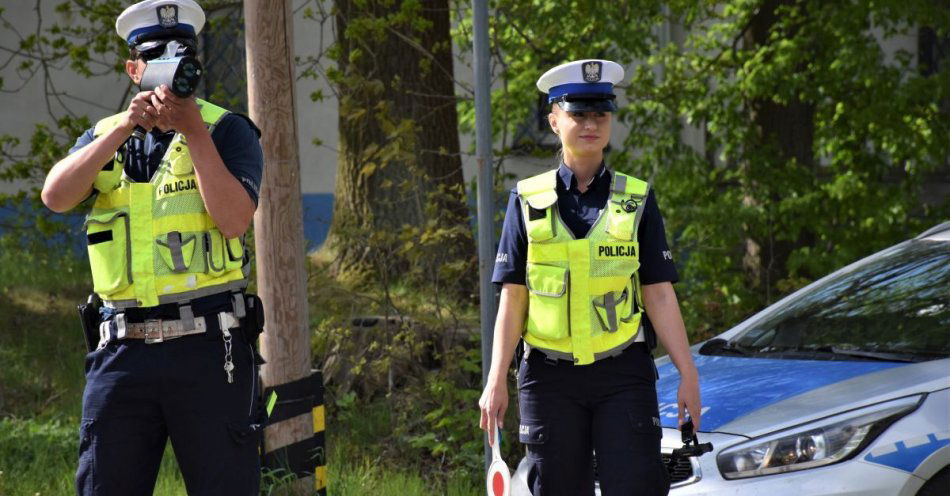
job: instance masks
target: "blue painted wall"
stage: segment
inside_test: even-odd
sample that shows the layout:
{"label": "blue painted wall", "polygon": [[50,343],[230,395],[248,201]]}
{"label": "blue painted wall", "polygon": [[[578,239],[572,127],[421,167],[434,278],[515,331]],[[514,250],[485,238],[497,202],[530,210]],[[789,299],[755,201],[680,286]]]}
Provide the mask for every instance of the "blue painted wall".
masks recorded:
{"label": "blue painted wall", "polygon": [[[332,193],[310,193],[302,195],[304,236],[308,252],[319,249],[327,238],[333,215],[334,198]],[[66,233],[61,233],[50,239],[50,243],[75,243],[75,247],[79,253],[85,252],[85,245],[81,230],[84,215],[78,214],[63,215],[53,213],[43,208],[41,214],[52,220],[65,221],[70,227],[70,231]],[[507,203],[507,192],[497,195],[496,202],[496,239],[501,225],[501,218]],[[2,234],[4,221],[23,214],[13,209],[0,207],[0,234]],[[471,226],[476,229],[475,202],[475,195],[470,190],[468,201],[471,213]],[[32,207],[28,205],[23,205],[16,210],[29,213]]]}
{"label": "blue painted wall", "polygon": [[320,247],[326,239],[328,234],[332,218],[333,210],[333,194],[329,193],[313,193],[309,194],[303,194],[302,198],[303,206],[303,220],[304,236],[307,243],[307,251],[312,251]]}
{"label": "blue painted wall", "polygon": [[[304,235],[309,252],[320,247],[326,239],[332,218],[333,206],[333,195],[329,193],[319,193],[302,195],[304,226]],[[65,222],[69,227],[69,232],[57,234],[49,239],[50,243],[74,243],[78,251],[84,251],[84,240],[81,234],[81,228],[83,221],[83,215],[77,214],[62,215],[43,209],[40,213],[49,219],[58,222]],[[5,222],[25,213],[31,212],[32,206],[24,205],[17,209],[6,208],[0,207],[0,234],[2,234]]]}

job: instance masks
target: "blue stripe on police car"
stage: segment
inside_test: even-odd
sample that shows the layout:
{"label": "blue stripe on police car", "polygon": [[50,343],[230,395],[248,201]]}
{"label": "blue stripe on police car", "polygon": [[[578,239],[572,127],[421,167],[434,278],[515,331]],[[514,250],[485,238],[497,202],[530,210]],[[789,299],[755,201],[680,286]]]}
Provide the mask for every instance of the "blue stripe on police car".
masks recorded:
{"label": "blue stripe on police car", "polygon": [[877,447],[864,457],[865,461],[882,465],[913,473],[925,459],[938,450],[950,444],[950,431],[940,433],[934,433]]}

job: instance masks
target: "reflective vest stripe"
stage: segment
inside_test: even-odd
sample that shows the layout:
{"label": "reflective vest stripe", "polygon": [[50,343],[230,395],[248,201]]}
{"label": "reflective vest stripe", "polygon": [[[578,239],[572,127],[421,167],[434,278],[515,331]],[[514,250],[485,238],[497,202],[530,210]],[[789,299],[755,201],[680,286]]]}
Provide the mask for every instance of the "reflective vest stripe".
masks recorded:
{"label": "reflective vest stripe", "polygon": [[[192,300],[225,292],[232,292],[242,290],[247,287],[248,280],[244,279],[224,284],[206,287],[198,290],[174,294],[164,295],[159,298],[159,304],[182,303],[187,302]],[[108,307],[116,309],[125,309],[139,306],[137,300],[103,300],[103,304]]]}
{"label": "reflective vest stripe", "polygon": [[155,262],[153,258],[154,250],[151,250],[154,238],[152,224],[152,186],[147,183],[131,183],[130,208],[131,228],[130,235],[132,248],[131,259],[134,280],[135,298],[142,302],[148,302],[153,299],[151,295],[157,294],[153,274]]}

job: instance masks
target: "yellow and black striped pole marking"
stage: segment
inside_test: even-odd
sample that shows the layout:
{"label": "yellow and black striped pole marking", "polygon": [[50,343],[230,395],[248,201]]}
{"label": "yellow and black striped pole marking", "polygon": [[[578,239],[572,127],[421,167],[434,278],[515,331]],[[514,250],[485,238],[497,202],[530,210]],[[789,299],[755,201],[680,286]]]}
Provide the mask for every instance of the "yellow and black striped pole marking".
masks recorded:
{"label": "yellow and black striped pole marking", "polygon": [[[313,436],[308,438],[263,454],[263,466],[272,470],[283,469],[301,478],[314,476],[316,494],[326,496],[327,478],[325,436],[325,416],[323,378],[320,370],[312,370],[310,375],[299,380],[268,388],[264,392],[264,397],[270,411],[268,425],[272,425],[311,413],[313,418]],[[272,397],[272,393],[276,393],[276,401]]]}

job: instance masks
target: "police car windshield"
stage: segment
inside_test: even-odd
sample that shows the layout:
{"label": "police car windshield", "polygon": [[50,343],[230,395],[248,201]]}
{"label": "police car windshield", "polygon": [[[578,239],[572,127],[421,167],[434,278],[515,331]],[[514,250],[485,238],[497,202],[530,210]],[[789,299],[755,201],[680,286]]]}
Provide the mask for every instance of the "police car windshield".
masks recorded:
{"label": "police car windshield", "polygon": [[922,239],[910,242],[883,256],[873,259],[856,269],[809,291],[732,339],[725,347],[724,353],[752,356],[852,360],[920,361],[950,357],[950,241]]}

